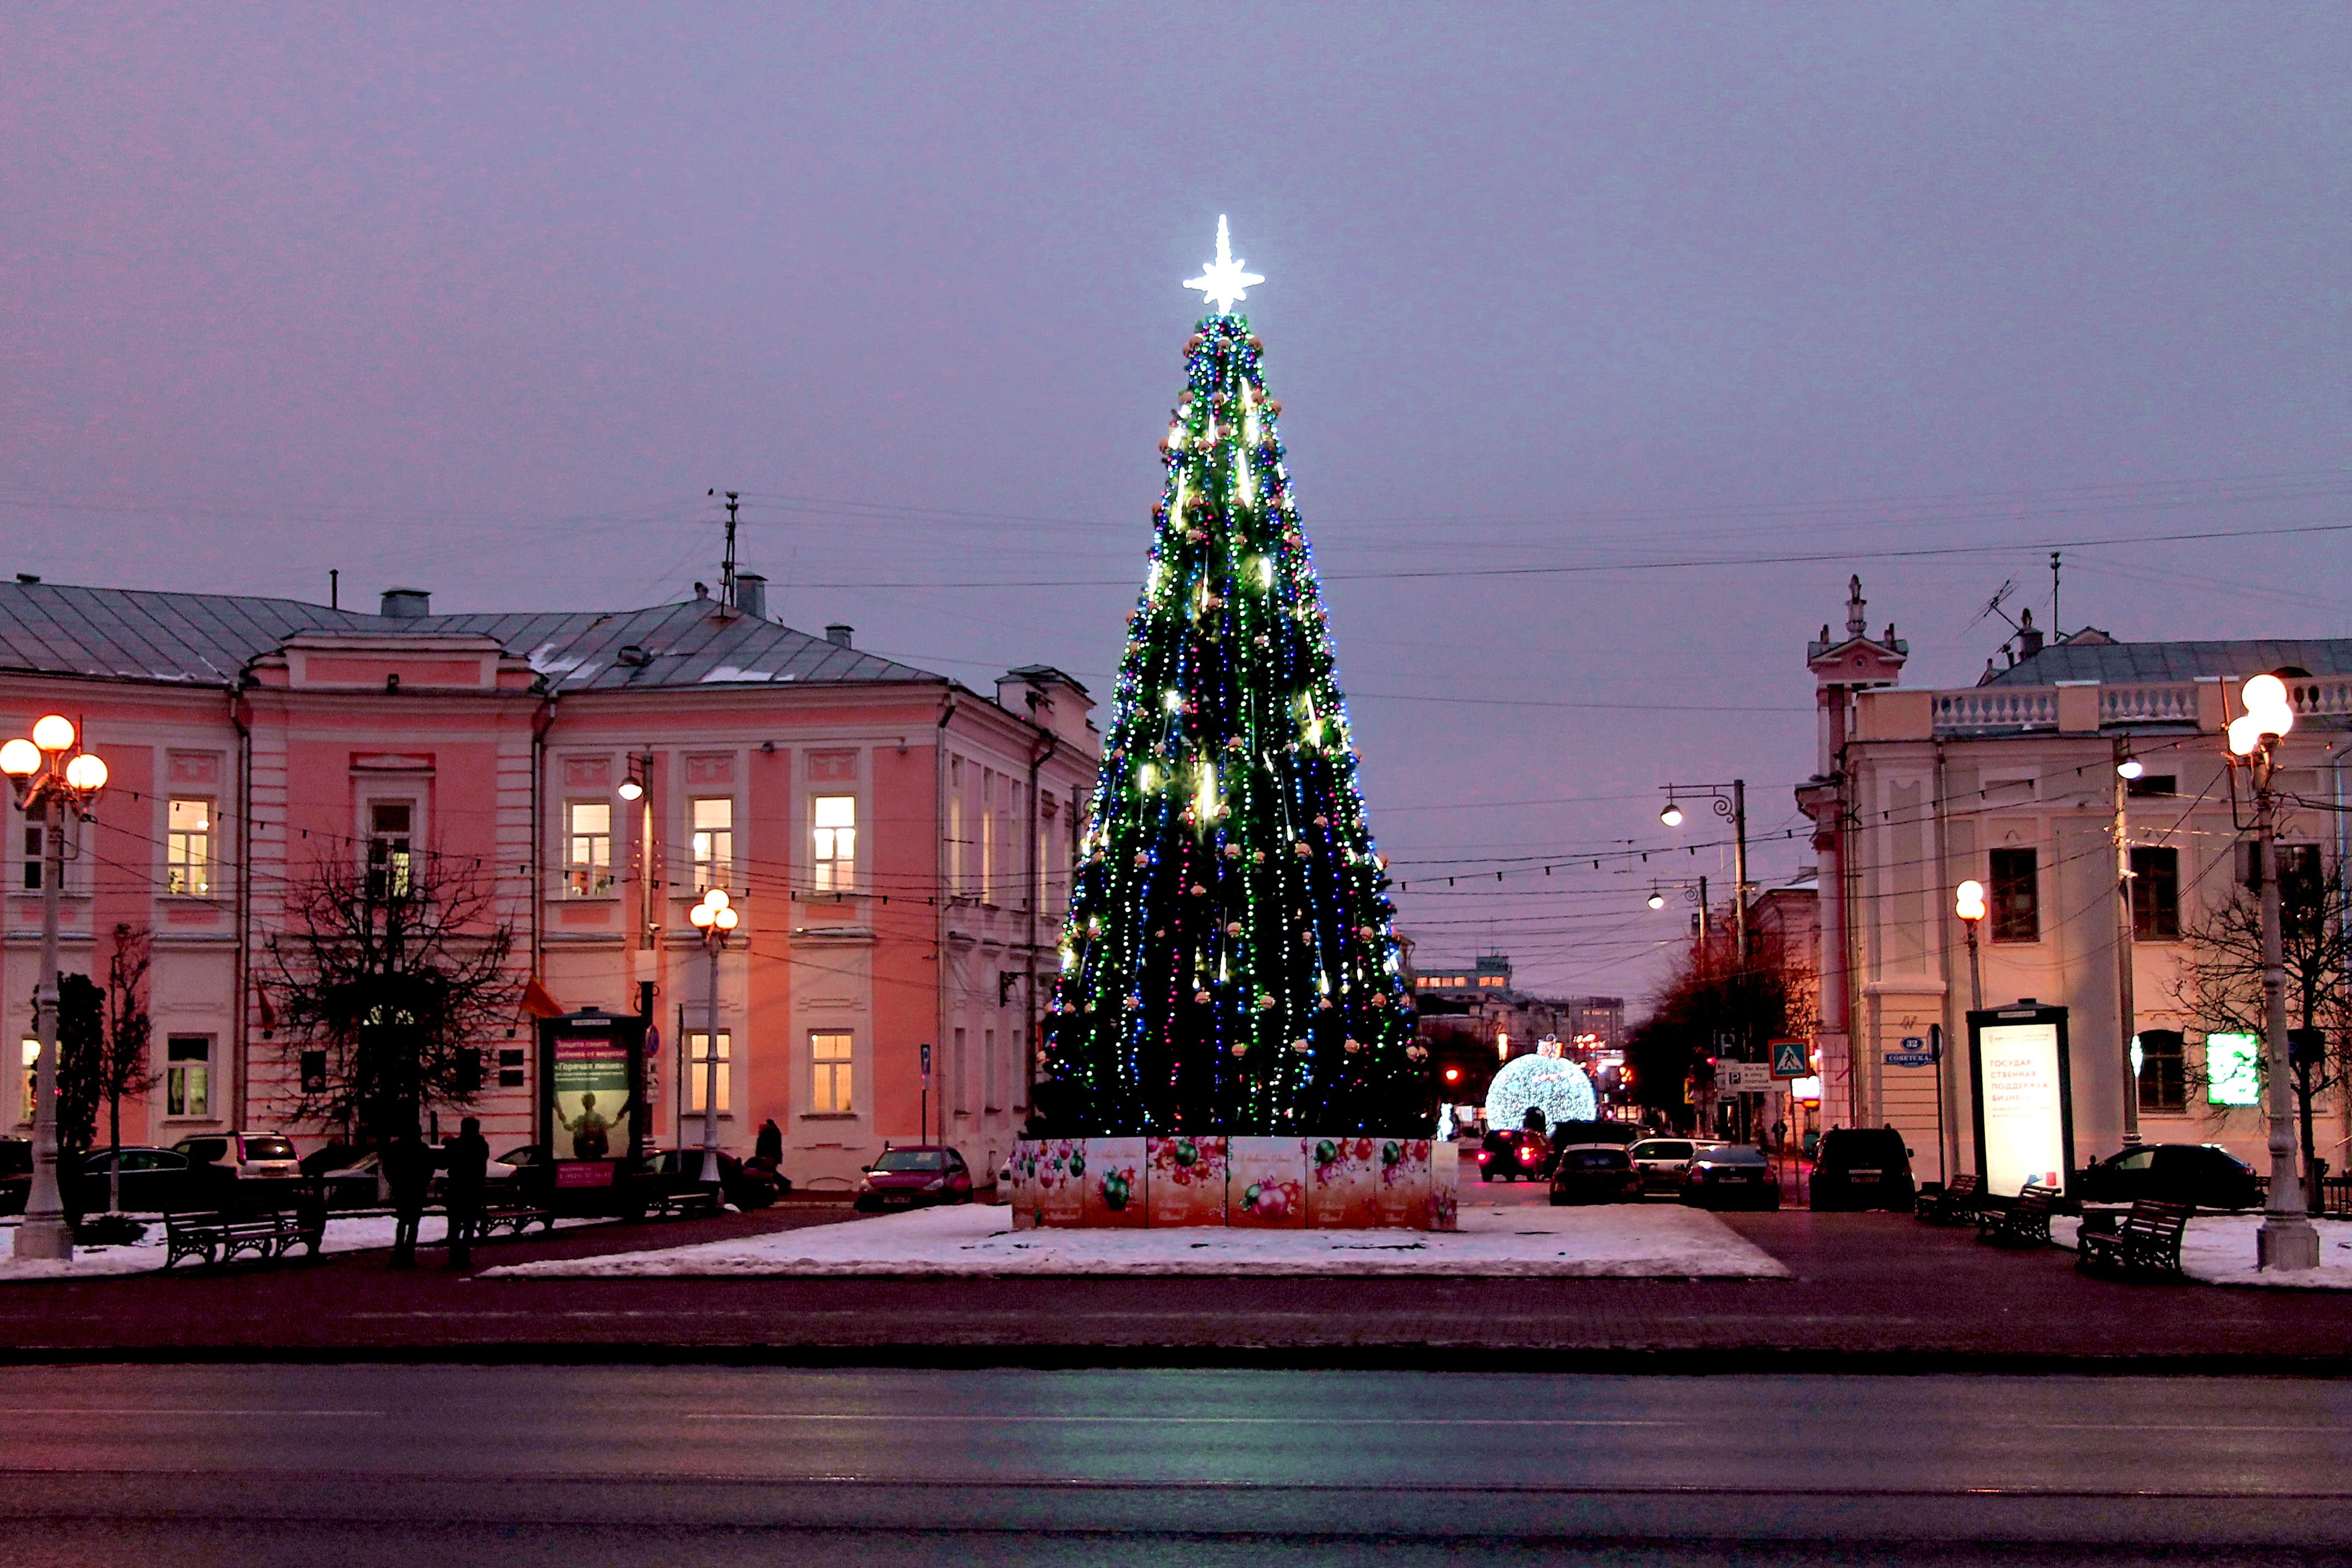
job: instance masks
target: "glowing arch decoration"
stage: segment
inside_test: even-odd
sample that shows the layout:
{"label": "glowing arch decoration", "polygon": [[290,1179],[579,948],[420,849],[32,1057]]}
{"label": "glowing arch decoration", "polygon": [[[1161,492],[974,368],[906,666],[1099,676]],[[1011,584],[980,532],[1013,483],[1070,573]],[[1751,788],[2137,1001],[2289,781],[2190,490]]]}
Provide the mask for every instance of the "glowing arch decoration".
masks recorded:
{"label": "glowing arch decoration", "polygon": [[1564,1121],[1595,1120],[1597,1112],[1597,1100],[1587,1075],[1576,1064],[1560,1058],[1532,1055],[1519,1057],[1504,1065],[1494,1076],[1486,1102],[1487,1127],[1499,1130],[1518,1130],[1530,1106],[1542,1110],[1548,1130]]}

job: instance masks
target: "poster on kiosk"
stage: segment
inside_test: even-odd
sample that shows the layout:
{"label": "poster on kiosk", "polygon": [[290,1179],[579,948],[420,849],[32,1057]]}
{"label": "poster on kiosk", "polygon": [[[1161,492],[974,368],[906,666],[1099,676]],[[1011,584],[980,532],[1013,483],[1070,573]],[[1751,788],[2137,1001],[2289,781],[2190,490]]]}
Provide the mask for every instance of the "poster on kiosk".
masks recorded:
{"label": "poster on kiosk", "polygon": [[549,1149],[558,1187],[611,1186],[621,1162],[643,1157],[646,1118],[643,1094],[646,1019],[589,1009],[540,1020],[541,1142]]}
{"label": "poster on kiosk", "polygon": [[2064,1189],[2073,1165],[2071,1087],[2068,1058],[2067,1008],[2025,1005],[1972,1012],[1968,1015],[1977,1164],[1986,1192],[2013,1197],[2029,1183]]}

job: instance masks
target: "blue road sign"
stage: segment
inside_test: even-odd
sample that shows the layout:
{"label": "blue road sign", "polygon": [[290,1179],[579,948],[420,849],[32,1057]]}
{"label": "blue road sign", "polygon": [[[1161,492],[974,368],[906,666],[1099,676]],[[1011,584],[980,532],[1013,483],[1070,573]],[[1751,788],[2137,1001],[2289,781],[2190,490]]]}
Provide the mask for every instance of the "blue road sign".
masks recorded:
{"label": "blue road sign", "polygon": [[1787,1079],[1808,1078],[1812,1074],[1805,1041],[1790,1039],[1772,1042],[1772,1077]]}

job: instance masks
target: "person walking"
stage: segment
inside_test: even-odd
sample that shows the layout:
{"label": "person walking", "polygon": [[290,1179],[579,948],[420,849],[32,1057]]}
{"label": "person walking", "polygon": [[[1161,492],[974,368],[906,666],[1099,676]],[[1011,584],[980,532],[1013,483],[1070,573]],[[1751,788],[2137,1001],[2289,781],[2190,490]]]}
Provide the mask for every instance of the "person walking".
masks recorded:
{"label": "person walking", "polygon": [[464,1118],[458,1136],[446,1146],[447,1174],[445,1203],[447,1223],[447,1266],[453,1269],[470,1267],[470,1248],[478,1235],[484,1203],[489,1149],[480,1131],[478,1117]]}
{"label": "person walking", "polygon": [[765,1120],[756,1133],[754,1157],[766,1162],[772,1171],[780,1167],[782,1152],[782,1141],[780,1128],[772,1116]]}
{"label": "person walking", "polygon": [[389,1188],[395,1218],[395,1230],[390,1268],[415,1268],[417,1235],[435,1163],[431,1151],[425,1145],[413,1127],[400,1133],[383,1148],[379,1163]]}

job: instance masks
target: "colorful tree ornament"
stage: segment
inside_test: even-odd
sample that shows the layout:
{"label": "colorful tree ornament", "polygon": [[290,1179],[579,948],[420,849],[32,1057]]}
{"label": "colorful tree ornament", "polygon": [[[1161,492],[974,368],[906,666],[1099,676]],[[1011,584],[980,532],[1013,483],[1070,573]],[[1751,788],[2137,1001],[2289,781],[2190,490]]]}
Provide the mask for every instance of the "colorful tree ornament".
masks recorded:
{"label": "colorful tree ornament", "polygon": [[1384,861],[1372,849],[1331,639],[1262,365],[1262,344],[1233,308],[1260,279],[1234,258],[1221,217],[1217,258],[1192,282],[1213,308],[1186,343],[1187,381],[1159,447],[1167,470],[1144,586],[1129,625],[1089,827],[1062,946],[1072,953],[1048,1012],[1038,1103],[1056,1136],[1429,1134],[1435,1109],[1398,962]]}

